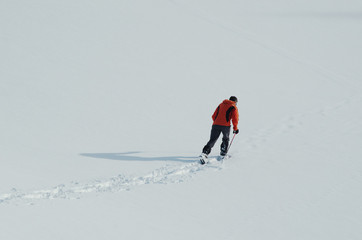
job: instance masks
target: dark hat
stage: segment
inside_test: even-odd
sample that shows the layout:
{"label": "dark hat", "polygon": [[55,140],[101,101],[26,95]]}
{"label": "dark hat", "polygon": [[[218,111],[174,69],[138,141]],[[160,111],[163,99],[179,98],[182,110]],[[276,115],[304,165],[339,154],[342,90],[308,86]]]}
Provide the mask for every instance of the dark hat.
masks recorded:
{"label": "dark hat", "polygon": [[237,103],[238,101],[237,97],[233,96],[232,96],[228,99]]}

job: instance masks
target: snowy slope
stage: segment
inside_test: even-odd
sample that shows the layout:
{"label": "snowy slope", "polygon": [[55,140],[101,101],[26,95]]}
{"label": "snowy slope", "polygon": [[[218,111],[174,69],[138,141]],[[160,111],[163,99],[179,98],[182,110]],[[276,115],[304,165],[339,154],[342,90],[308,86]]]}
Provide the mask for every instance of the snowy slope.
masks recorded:
{"label": "snowy slope", "polygon": [[[351,0],[334,3],[327,1],[228,1],[212,2],[204,0],[107,1],[32,1],[0,1],[0,106],[1,110],[0,143],[0,239],[7,239],[252,239],[362,239],[362,209],[362,149],[362,88],[360,64],[362,59],[362,2]],[[208,139],[211,123],[211,115],[219,102],[232,95],[239,97],[240,129],[231,149],[232,159],[203,166],[196,163],[197,156]],[[218,142],[211,155],[218,156]]]}

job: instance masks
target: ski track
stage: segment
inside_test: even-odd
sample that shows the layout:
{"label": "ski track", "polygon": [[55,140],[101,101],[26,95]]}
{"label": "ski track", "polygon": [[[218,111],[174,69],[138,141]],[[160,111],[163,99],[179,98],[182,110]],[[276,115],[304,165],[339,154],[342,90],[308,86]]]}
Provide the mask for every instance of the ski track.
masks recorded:
{"label": "ski track", "polygon": [[210,163],[205,165],[200,165],[198,161],[193,161],[187,164],[176,165],[167,165],[151,172],[143,176],[129,177],[122,174],[108,179],[98,180],[94,180],[89,183],[79,183],[74,181],[67,185],[63,184],[51,188],[26,192],[20,191],[16,189],[12,189],[10,193],[0,194],[0,204],[7,204],[12,203],[33,205],[38,200],[69,199],[67,200],[79,199],[92,193],[110,193],[124,191],[128,191],[140,186],[151,184],[164,184],[181,183],[190,179],[196,174],[203,171],[212,170],[217,171],[223,169],[223,162],[216,161],[216,158],[210,158]]}
{"label": "ski track", "polygon": [[242,141],[241,151],[251,151],[259,148],[264,145],[273,138],[283,135],[288,134],[293,131],[295,131],[302,127],[304,122],[308,122],[309,117],[319,116],[324,118],[330,115],[334,114],[348,106],[352,104],[356,105],[360,102],[362,98],[362,94],[356,94],[330,105],[320,108],[311,110],[303,113],[292,115],[287,116],[283,118],[277,123],[271,126],[266,128],[262,128],[258,130],[253,134],[243,140]]}

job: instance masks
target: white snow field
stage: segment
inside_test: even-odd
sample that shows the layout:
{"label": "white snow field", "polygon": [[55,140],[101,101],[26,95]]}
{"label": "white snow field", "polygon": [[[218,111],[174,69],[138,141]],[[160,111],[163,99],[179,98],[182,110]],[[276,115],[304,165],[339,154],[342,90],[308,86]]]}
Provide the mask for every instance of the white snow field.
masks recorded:
{"label": "white snow field", "polygon": [[[230,0],[220,1],[198,0],[62,0],[1,0],[0,8],[0,240],[138,239],[281,240],[362,240],[362,1],[290,0]],[[229,159],[219,162],[215,160],[219,153],[220,139],[213,149],[210,163],[203,166],[197,162],[197,157],[208,140],[212,123],[211,116],[218,104],[232,95],[237,96],[240,115],[239,132],[231,146]]]}

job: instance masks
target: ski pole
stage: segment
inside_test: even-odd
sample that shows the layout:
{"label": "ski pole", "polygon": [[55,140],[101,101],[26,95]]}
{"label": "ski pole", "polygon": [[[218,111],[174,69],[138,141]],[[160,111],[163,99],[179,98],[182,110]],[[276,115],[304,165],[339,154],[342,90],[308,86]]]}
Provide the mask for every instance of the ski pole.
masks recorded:
{"label": "ski pole", "polygon": [[227,150],[227,154],[228,153],[231,146],[236,135],[236,133],[234,133],[234,135],[231,141]]}

